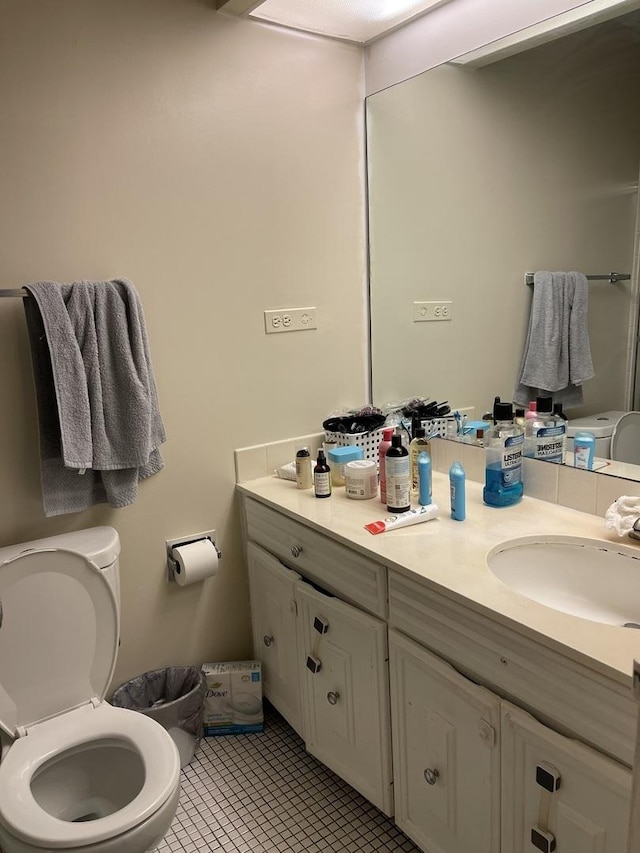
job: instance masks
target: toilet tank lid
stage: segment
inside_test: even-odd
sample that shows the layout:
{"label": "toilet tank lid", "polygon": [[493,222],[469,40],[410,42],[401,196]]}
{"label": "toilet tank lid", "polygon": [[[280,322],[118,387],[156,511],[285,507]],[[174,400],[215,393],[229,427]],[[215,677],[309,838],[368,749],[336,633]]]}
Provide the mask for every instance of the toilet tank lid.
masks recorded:
{"label": "toilet tank lid", "polygon": [[570,419],[567,423],[567,436],[572,437],[579,431],[588,431],[593,432],[596,438],[603,438],[610,437],[616,424],[626,412],[624,411],[607,411],[586,416],[576,419]]}
{"label": "toilet tank lid", "polygon": [[108,525],[95,527],[21,543],[0,548],[0,564],[27,550],[35,550],[53,548],[60,548],[77,552],[88,558],[100,568],[105,568],[110,565],[118,558],[120,551],[120,541],[117,531]]}

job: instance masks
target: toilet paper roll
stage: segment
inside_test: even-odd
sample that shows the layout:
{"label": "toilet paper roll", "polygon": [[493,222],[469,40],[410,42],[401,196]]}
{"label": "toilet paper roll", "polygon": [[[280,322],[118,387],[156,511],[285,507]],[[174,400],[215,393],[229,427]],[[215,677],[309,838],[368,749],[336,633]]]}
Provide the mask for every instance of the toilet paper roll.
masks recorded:
{"label": "toilet paper roll", "polygon": [[218,570],[218,555],[215,547],[210,539],[202,539],[188,544],[177,546],[172,549],[172,555],[176,562],[175,571],[175,579],[178,584],[183,586],[198,582],[215,575]]}

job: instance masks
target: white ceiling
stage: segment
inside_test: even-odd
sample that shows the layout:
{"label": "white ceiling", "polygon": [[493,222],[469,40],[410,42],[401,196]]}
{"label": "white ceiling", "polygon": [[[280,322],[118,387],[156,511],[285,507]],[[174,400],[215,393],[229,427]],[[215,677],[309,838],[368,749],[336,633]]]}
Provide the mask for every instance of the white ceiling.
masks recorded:
{"label": "white ceiling", "polygon": [[253,17],[293,28],[361,43],[365,43],[451,0],[302,0],[264,0],[249,14]]}

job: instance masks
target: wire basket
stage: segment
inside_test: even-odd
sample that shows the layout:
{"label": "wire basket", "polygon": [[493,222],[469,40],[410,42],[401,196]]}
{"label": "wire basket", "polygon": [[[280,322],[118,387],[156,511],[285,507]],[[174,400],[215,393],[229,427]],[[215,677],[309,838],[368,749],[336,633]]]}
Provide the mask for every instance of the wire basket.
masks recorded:
{"label": "wire basket", "polygon": [[383,428],[366,433],[351,433],[336,432],[325,430],[325,441],[335,443],[339,446],[359,446],[363,448],[364,458],[369,459],[377,460],[379,446],[383,438]]}
{"label": "wire basket", "polygon": [[450,416],[432,419],[421,419],[421,426],[425,429],[427,438],[438,437],[444,437],[450,434],[450,424],[456,425],[455,417]]}

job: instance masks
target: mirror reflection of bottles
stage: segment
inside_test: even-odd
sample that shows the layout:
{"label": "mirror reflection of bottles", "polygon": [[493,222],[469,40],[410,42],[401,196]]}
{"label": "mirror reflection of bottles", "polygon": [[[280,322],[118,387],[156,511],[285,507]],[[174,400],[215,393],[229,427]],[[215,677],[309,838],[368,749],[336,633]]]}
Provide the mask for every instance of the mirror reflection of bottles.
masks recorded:
{"label": "mirror reflection of bottles", "polygon": [[594,433],[587,431],[581,431],[576,433],[574,440],[574,467],[593,470],[594,465],[595,445],[596,439]]}
{"label": "mirror reflection of bottles", "polygon": [[521,499],[523,493],[522,472],[522,452],[524,440],[524,434],[521,428],[513,422],[512,403],[503,403],[496,397],[493,412],[494,424],[485,435],[485,486],[483,490],[483,499],[486,504],[496,507],[511,506]]}
{"label": "mirror reflection of bottles", "polygon": [[524,455],[528,457],[561,464],[564,462],[566,443],[566,422],[564,418],[553,413],[552,396],[538,396],[536,402],[536,413],[534,417],[526,419],[525,431]]}

